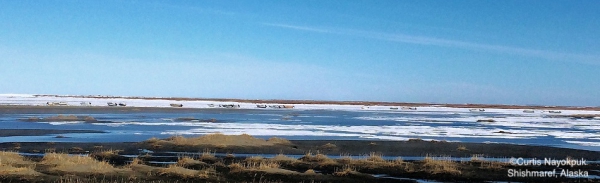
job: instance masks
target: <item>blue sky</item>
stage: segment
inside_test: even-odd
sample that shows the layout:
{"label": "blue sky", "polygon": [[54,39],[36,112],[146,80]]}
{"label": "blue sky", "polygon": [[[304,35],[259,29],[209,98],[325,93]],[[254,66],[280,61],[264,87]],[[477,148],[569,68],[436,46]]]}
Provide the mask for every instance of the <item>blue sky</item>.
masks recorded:
{"label": "blue sky", "polygon": [[412,102],[524,104],[600,106],[600,1],[485,1],[475,0],[453,1],[389,1],[355,0],[333,1],[309,0],[267,1],[118,1],[114,0],[92,1],[67,0],[27,1],[0,0],[0,93],[108,95],[270,99],[359,100]]}

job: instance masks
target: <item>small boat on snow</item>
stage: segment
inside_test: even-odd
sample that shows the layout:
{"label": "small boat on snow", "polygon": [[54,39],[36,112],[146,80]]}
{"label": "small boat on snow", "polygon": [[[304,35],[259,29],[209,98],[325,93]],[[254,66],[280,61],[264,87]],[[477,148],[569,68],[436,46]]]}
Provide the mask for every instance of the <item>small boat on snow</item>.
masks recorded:
{"label": "small boat on snow", "polygon": [[126,106],[126,103],[121,103],[123,102],[118,103],[108,102],[107,105],[110,106]]}
{"label": "small boat on snow", "polygon": [[535,111],[533,110],[523,110],[523,113],[535,113]]}
{"label": "small boat on snow", "polygon": [[485,109],[469,109],[470,112],[485,112]]}
{"label": "small boat on snow", "polygon": [[257,104],[256,107],[259,108],[267,108],[267,105],[261,104]]}
{"label": "small boat on snow", "polygon": [[171,103],[170,106],[173,107],[183,107],[183,104],[179,104]]}
{"label": "small boat on snow", "polygon": [[224,105],[219,105],[219,107],[228,108],[240,108],[240,107],[239,103],[238,105],[232,104],[226,104]]}
{"label": "small boat on snow", "polygon": [[50,106],[66,106],[69,105],[65,102],[47,102],[47,105]]}

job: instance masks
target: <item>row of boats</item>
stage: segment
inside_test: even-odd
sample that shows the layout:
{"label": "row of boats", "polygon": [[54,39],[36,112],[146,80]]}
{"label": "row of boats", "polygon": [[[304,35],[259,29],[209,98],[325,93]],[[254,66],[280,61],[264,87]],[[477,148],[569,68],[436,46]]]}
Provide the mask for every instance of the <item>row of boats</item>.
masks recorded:
{"label": "row of boats", "polygon": [[[554,114],[558,114],[562,113],[562,111],[554,110],[551,110],[547,111],[541,111],[541,113],[547,112],[548,113]],[[485,112],[485,109],[469,109],[470,112]],[[537,111],[530,109],[526,109],[521,112],[525,113],[534,113]]]}
{"label": "row of boats", "polygon": [[119,103],[113,102],[112,102],[107,102],[107,105],[110,106],[125,106],[128,104],[120,102]]}
{"label": "row of boats", "polygon": [[51,106],[66,106],[69,105],[65,102],[47,102],[46,105]]}
{"label": "row of boats", "polygon": [[[541,111],[541,113],[547,112],[548,113],[554,114],[558,114],[562,113],[562,111],[554,110],[551,110],[547,111]],[[523,113],[535,113],[535,110],[523,110]]]}
{"label": "row of boats", "polygon": [[[396,110],[400,109],[405,110],[417,110],[417,107],[400,107],[402,108],[394,107],[390,107],[390,110]],[[472,109],[469,109],[470,112],[485,112],[486,110],[482,108],[476,108]],[[547,111],[541,111],[541,113],[547,112],[548,113],[554,114],[558,114],[562,113],[562,111],[554,110],[551,110]],[[524,112],[522,113],[535,113],[535,110],[527,109],[522,111]],[[369,109],[369,107],[368,106],[364,106],[360,109]]]}
{"label": "row of boats", "polygon": [[[294,108],[294,105],[271,105],[257,104],[256,107],[259,108],[285,108],[289,109],[290,108]],[[221,104],[217,105],[213,104],[208,104],[208,107],[231,108],[240,108],[240,104]],[[70,105],[66,102],[47,102],[46,105],[51,106],[67,106]],[[127,106],[127,104],[122,102],[107,102],[107,106],[112,106],[110,107],[117,106]],[[179,103],[171,103],[170,106],[173,107],[183,107],[183,104]],[[92,106],[91,102],[81,102],[80,105],[83,106]]]}
{"label": "row of boats", "polygon": [[[46,105],[49,106],[68,106],[70,105],[66,102],[47,102]],[[110,106],[126,106],[126,104],[121,102],[120,103],[112,102],[107,102],[107,105]],[[92,106],[92,103],[90,102],[80,102],[79,105],[82,106]]]}
{"label": "row of boats", "polygon": [[[294,105],[273,105],[257,104],[256,107],[259,108],[288,108],[286,109],[294,108]],[[213,104],[206,104],[211,108],[217,107],[220,108],[239,108],[242,107],[238,104],[221,104],[217,105]],[[177,104],[173,103],[169,105],[172,107],[183,107],[183,104]]]}
{"label": "row of boats", "polygon": [[[276,109],[283,108],[290,109],[296,107],[293,105],[272,105],[258,104],[257,103],[256,108],[272,108]],[[208,104],[208,107],[215,108],[213,107],[226,108],[240,108],[240,105],[238,104],[221,104],[217,105],[213,104]]]}
{"label": "row of boats", "polygon": [[[49,106],[68,106],[70,105],[66,102],[47,102],[46,105]],[[80,105],[83,106],[91,106],[91,102],[80,102]]]}
{"label": "row of boats", "polygon": [[[296,107],[293,105],[275,105],[257,104],[255,108],[262,108],[285,109],[290,109]],[[213,104],[208,104],[208,107],[215,108],[213,107],[226,108],[240,108],[240,104],[221,104],[217,105]],[[68,102],[47,102],[46,105],[51,106],[68,106]],[[390,110],[417,110],[417,107],[390,107]],[[107,106],[127,106],[127,104],[122,102],[107,102]],[[547,112],[553,114],[559,114],[563,111],[553,110],[548,111],[541,111],[541,113]],[[477,109],[469,109],[470,112],[485,112],[485,109],[479,108]],[[173,107],[183,107],[183,104],[177,103],[171,103],[170,106]],[[536,110],[527,109],[522,111],[524,113],[536,113]],[[80,106],[91,106],[91,102],[80,102]],[[360,109],[369,109],[369,106],[364,106]]]}
{"label": "row of boats", "polygon": [[400,107],[402,108],[394,107],[390,107],[391,110],[399,110],[397,109],[406,110],[417,110],[417,108],[415,107]]}
{"label": "row of boats", "polygon": [[268,105],[268,106],[263,104],[259,104],[255,106],[258,108],[288,108],[288,109],[296,107],[293,105]]}
{"label": "row of boats", "polygon": [[[400,110],[398,109],[405,110],[417,110],[417,107],[399,107],[401,108],[397,107],[391,107],[388,109],[393,110]],[[361,109],[366,110],[370,109],[370,107],[368,106],[362,106]]]}

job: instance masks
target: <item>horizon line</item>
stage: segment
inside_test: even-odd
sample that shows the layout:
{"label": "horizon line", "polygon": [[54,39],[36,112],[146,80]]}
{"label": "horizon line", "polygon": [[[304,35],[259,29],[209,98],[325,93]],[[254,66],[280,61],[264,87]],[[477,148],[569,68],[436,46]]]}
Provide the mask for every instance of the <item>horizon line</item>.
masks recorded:
{"label": "horizon line", "polygon": [[[388,101],[353,100],[329,100],[307,99],[261,99],[227,98],[216,98],[194,97],[178,97],[174,96],[170,97],[160,96],[155,97],[149,96],[132,96],[118,95],[120,96],[112,95],[83,95],[79,94],[75,95],[65,94],[22,94],[11,93],[7,94],[0,94],[0,96],[21,95],[28,95],[36,97],[41,96],[68,97],[97,98],[112,98],[135,99],[167,99],[174,100],[178,99],[199,100],[215,100],[222,102],[230,100],[232,102],[240,102],[263,101],[267,102],[269,101],[292,102],[292,104],[307,104],[305,103],[296,103],[299,102],[317,102],[313,104],[334,104],[357,105],[365,105],[365,106],[378,104],[389,105],[450,105],[454,107],[461,108],[470,106],[475,107],[480,106],[486,106],[499,107],[503,106],[522,107],[531,107],[554,108],[562,107],[571,108],[584,108],[588,109],[590,108],[600,110],[600,106],[585,106],[563,105],[554,105],[532,104],[503,104],[481,103],[447,103],[425,102],[410,102]],[[361,103],[367,103],[365,104],[359,104]]]}

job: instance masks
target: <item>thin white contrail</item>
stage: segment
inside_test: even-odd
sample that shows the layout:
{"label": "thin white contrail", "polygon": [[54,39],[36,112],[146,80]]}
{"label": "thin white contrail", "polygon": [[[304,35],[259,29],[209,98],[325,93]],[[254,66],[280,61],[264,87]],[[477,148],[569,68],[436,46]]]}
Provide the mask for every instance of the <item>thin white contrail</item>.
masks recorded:
{"label": "thin white contrail", "polygon": [[262,25],[310,32],[336,34],[362,37],[387,41],[413,44],[437,46],[477,50],[488,51],[525,56],[531,57],[535,57],[550,60],[555,60],[593,64],[600,64],[600,56],[595,55],[577,54],[565,53],[540,50],[516,47],[471,42],[422,36],[418,36],[403,34],[396,34],[368,31],[364,31],[348,29],[326,28],[285,24],[267,23],[262,23]]}

